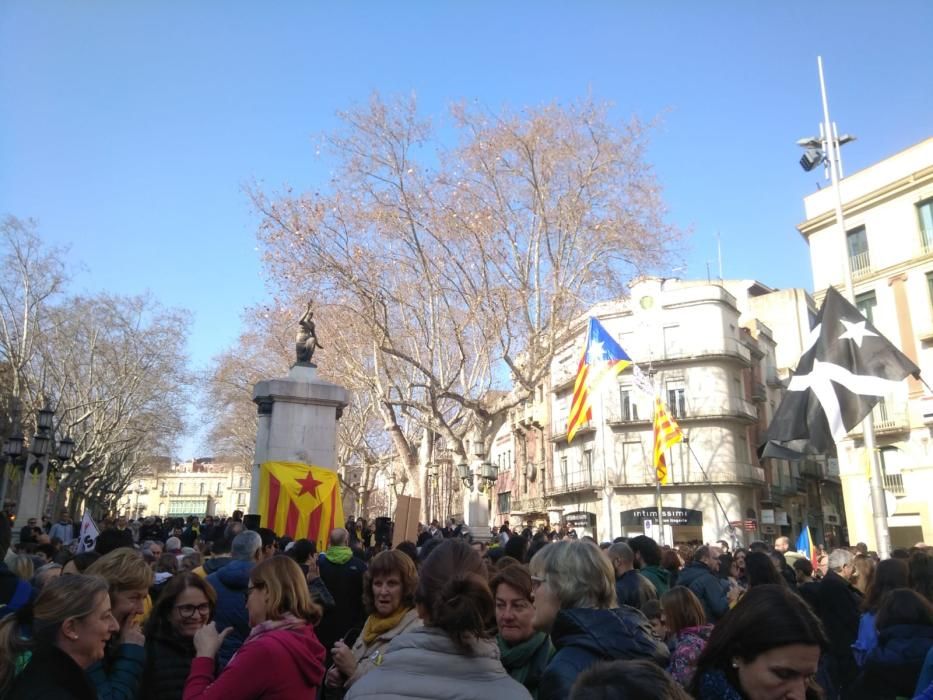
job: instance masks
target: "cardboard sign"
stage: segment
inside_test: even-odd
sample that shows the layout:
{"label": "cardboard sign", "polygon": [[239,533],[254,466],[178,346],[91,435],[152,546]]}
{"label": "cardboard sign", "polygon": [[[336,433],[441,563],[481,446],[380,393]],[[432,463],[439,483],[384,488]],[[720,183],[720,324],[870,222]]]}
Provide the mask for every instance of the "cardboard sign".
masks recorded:
{"label": "cardboard sign", "polygon": [[394,518],[394,526],[392,543],[393,549],[404,541],[416,542],[418,535],[417,529],[419,518],[421,500],[417,498],[402,495],[398,497]]}

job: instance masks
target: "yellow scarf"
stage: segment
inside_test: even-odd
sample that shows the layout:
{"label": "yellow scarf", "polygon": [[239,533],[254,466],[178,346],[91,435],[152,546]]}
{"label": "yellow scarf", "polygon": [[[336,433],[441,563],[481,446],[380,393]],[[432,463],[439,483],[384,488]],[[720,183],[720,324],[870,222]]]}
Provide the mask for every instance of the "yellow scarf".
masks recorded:
{"label": "yellow scarf", "polygon": [[396,612],[389,616],[385,617],[381,617],[374,614],[368,617],[361,634],[365,643],[369,645],[381,635],[391,630],[397,626],[405,615],[412,609],[410,608],[400,607]]}

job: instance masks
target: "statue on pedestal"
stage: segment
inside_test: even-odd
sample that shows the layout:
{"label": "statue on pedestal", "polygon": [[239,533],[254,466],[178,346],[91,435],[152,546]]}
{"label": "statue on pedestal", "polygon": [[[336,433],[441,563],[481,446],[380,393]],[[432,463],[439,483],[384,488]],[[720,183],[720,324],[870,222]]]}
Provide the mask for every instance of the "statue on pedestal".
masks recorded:
{"label": "statue on pedestal", "polygon": [[316,335],[315,323],[313,319],[313,309],[312,311],[313,300],[309,300],[307,307],[299,322],[299,329],[296,338],[296,351],[297,363],[300,365],[308,365],[315,367],[311,360],[316,349],[319,348],[323,349]]}

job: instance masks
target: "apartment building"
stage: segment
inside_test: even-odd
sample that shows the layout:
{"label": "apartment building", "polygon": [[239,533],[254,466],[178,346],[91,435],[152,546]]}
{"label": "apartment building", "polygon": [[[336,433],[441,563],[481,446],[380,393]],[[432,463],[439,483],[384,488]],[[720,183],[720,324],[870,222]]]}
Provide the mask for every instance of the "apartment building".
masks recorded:
{"label": "apartment building", "polygon": [[[806,220],[797,227],[809,246],[816,301],[821,301],[830,284],[845,294],[844,265],[848,265],[853,280],[856,305],[875,327],[921,367],[923,377],[933,376],[933,137],[840,180],[845,226],[844,237],[836,224],[834,191],[828,187],[804,198]],[[874,409],[876,440],[883,471],[892,546],[910,546],[920,541],[933,542],[929,494],[933,488],[933,449],[930,444],[933,421],[933,394],[911,377]],[[839,446],[839,461],[851,542],[862,541],[875,548],[870,495],[870,482],[861,426]]]}
{"label": "apartment building", "polygon": [[129,517],[156,515],[163,517],[184,517],[191,515],[229,516],[235,510],[247,511],[251,478],[249,470],[228,462],[216,461],[212,458],[201,458],[182,462],[167,463],[155,466],[125,493],[119,504],[119,511]]}
{"label": "apartment building", "polygon": [[549,380],[526,405],[517,409],[511,423],[512,439],[502,430],[493,443],[498,456],[510,448],[522,451],[517,464],[501,471],[497,485],[499,523],[508,512],[514,525],[545,520],[555,526],[566,525],[601,540],[647,533],[667,543],[730,540],[738,542],[795,535],[805,522],[823,533],[825,512],[839,503],[839,488],[825,468],[756,458],[756,447],[783,392],[777,360],[778,343],[770,327],[754,314],[757,307],[774,316],[792,348],[800,348],[809,327],[805,321],[813,300],[798,290],[779,292],[753,281],[700,282],[643,278],[632,285],[629,300],[600,303],[586,314],[596,316],[636,363],[649,374],[684,432],[685,440],[667,455],[672,483],[661,488],[663,532],[657,530],[658,505],[653,461],[652,397],[635,386],[629,369],[593,396],[593,419],[567,444],[567,425],[576,371],[584,340],[585,318],[581,319],[552,364]]}

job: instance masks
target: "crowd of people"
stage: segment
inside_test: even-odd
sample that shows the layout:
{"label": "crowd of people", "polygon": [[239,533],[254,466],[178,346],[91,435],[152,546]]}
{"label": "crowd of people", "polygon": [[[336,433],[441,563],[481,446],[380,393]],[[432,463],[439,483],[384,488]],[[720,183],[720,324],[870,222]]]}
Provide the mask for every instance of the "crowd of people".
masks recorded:
{"label": "crowd of people", "polygon": [[456,523],[420,525],[417,539],[392,548],[385,531],[358,519],[332,531],[325,552],[307,540],[292,541],[264,528],[247,529],[239,512],[228,519],[106,521],[93,550],[75,554],[75,526],[64,512],[55,523],[27,523],[14,546],[8,518],[0,518],[0,651],[0,699],[61,698],[123,700],[169,700],[273,698],[652,699],[933,699],[933,550],[921,544],[881,561],[863,545],[818,552],[812,561],[791,550],[787,537],[733,549],[726,542],[664,548],[646,535],[600,543],[569,530],[499,528],[487,542],[475,541]]}

